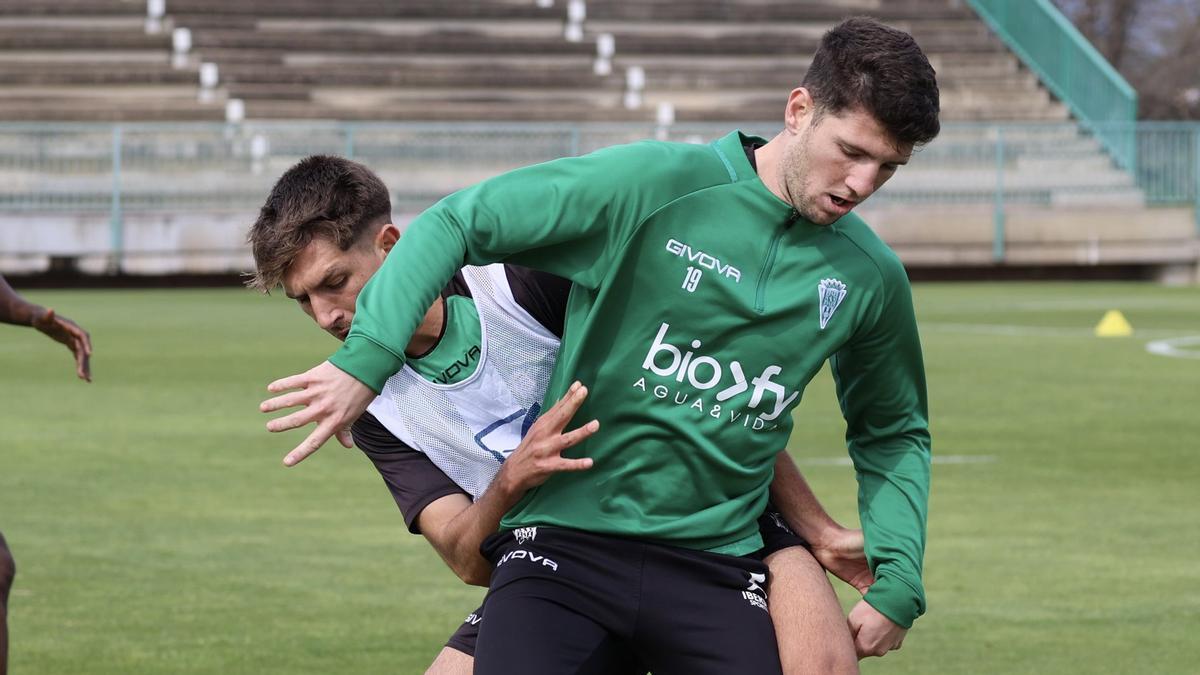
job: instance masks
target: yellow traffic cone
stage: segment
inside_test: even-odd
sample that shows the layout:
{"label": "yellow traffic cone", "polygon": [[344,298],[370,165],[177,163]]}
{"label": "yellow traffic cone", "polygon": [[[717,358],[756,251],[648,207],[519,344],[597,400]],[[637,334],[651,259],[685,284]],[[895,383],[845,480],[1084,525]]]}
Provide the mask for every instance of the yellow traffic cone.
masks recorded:
{"label": "yellow traffic cone", "polygon": [[1127,337],[1133,334],[1133,328],[1127,320],[1119,310],[1108,310],[1094,329],[1096,337]]}

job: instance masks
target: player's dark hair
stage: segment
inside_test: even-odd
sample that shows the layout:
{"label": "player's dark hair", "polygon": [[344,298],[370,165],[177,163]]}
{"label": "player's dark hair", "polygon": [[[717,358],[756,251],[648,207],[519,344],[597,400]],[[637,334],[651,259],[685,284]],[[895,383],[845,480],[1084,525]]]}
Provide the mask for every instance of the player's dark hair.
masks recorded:
{"label": "player's dark hair", "polygon": [[248,286],[267,292],[278,286],[297,255],[316,237],[324,237],[344,251],[391,220],[390,193],[377,175],[362,164],[335,156],[315,155],[302,160],[283,174],[272,189],[247,237],[254,256],[256,268]]}
{"label": "player's dark hair", "polygon": [[915,40],[907,33],[866,17],[853,17],[826,32],[802,83],[814,100],[817,114],[814,123],[824,114],[858,109],[873,115],[898,143],[918,145],[929,142],[939,134],[939,92],[934,70]]}

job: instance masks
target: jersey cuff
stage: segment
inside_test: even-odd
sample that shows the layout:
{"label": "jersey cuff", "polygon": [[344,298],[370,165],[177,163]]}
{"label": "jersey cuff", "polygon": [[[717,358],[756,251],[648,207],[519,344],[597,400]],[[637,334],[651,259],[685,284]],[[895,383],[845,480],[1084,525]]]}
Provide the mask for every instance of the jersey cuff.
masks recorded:
{"label": "jersey cuff", "polygon": [[925,612],[925,600],[922,592],[893,577],[884,576],[874,581],[864,598],[873,608],[901,627],[908,630],[916,619]]}
{"label": "jersey cuff", "polygon": [[351,335],[346,338],[341,348],[328,360],[334,365],[370,388],[377,394],[381,393],[388,379],[403,367],[404,359],[365,336]]}

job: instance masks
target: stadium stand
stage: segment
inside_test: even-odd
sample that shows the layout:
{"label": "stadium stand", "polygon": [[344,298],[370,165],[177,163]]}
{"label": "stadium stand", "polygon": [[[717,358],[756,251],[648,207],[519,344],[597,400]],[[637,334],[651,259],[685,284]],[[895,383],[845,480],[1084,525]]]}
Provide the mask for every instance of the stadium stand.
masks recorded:
{"label": "stadium stand", "polygon": [[[801,79],[823,30],[856,12],[880,17],[913,33],[931,58],[942,85],[944,132],[874,200],[864,213],[911,265],[989,265],[997,262],[993,204],[999,196],[1007,204],[1004,260],[1010,264],[1193,264],[1198,257],[1195,230],[1188,209],[1147,209],[1147,194],[966,4],[958,0],[466,0],[454,3],[437,0],[164,0],[162,17],[146,15],[159,0],[23,0],[0,7],[0,121],[130,122],[115,141],[108,130],[78,129],[55,133],[56,149],[47,156],[47,137],[0,134],[10,188],[0,188],[0,202],[51,223],[57,204],[90,207],[96,219],[120,223],[127,250],[136,250],[138,217],[160,212],[180,229],[197,212],[228,212],[230,234],[269,189],[270,179],[301,156],[318,151],[352,154],[374,166],[395,189],[398,212],[413,213],[443,194],[512,167],[649,135],[692,141],[713,136],[734,125],[773,134],[787,90]],[[229,240],[211,233],[193,244],[215,269],[246,258],[215,255]],[[228,119],[233,124],[191,130],[135,124]],[[119,209],[113,209],[112,145],[120,140]],[[107,248],[119,235],[107,234],[75,247],[75,256]],[[146,252],[183,243],[180,234],[151,237]],[[1142,224],[1134,234],[1099,222]],[[30,174],[31,166],[50,167],[53,174]],[[302,126],[270,125],[281,120],[303,120]],[[417,123],[462,126],[431,130]],[[137,257],[116,266],[132,272]]]}

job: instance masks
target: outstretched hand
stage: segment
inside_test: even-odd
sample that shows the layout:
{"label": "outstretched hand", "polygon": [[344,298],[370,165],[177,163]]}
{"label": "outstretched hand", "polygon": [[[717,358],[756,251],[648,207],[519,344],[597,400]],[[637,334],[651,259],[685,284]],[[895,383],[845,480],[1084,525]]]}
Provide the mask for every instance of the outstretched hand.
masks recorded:
{"label": "outstretched hand", "polygon": [[864,549],[864,536],[862,530],[839,527],[820,541],[810,542],[813,555],[824,568],[859,591],[863,595],[874,581],[873,575],[868,565]]}
{"label": "outstretched hand", "polygon": [[563,458],[562,452],[588,438],[599,429],[599,421],[592,420],[582,426],[568,432],[564,430],[586,398],[588,391],[580,382],[574,382],[566,395],[540,417],[529,429],[519,446],[506,459],[497,478],[511,494],[520,494],[545,482],[552,474],[565,471],[579,471],[591,468],[593,463],[591,458]]}
{"label": "outstretched hand", "polygon": [[92,351],[89,334],[72,320],[57,314],[54,309],[47,309],[32,318],[32,326],[39,331],[65,346],[73,353],[76,364],[76,374],[81,379],[91,383],[90,358]]}
{"label": "outstretched hand", "polygon": [[332,437],[336,436],[345,447],[354,447],[349,427],[366,409],[376,395],[371,389],[329,362],[326,361],[306,372],[277,380],[268,385],[268,391],[275,393],[288,392],[260,403],[260,411],[267,413],[298,406],[302,409],[266,423],[270,432],[280,432],[301,427],[314,422],[318,425],[303,442],[286,455],[283,461],[285,466],[293,466],[318,450]]}

